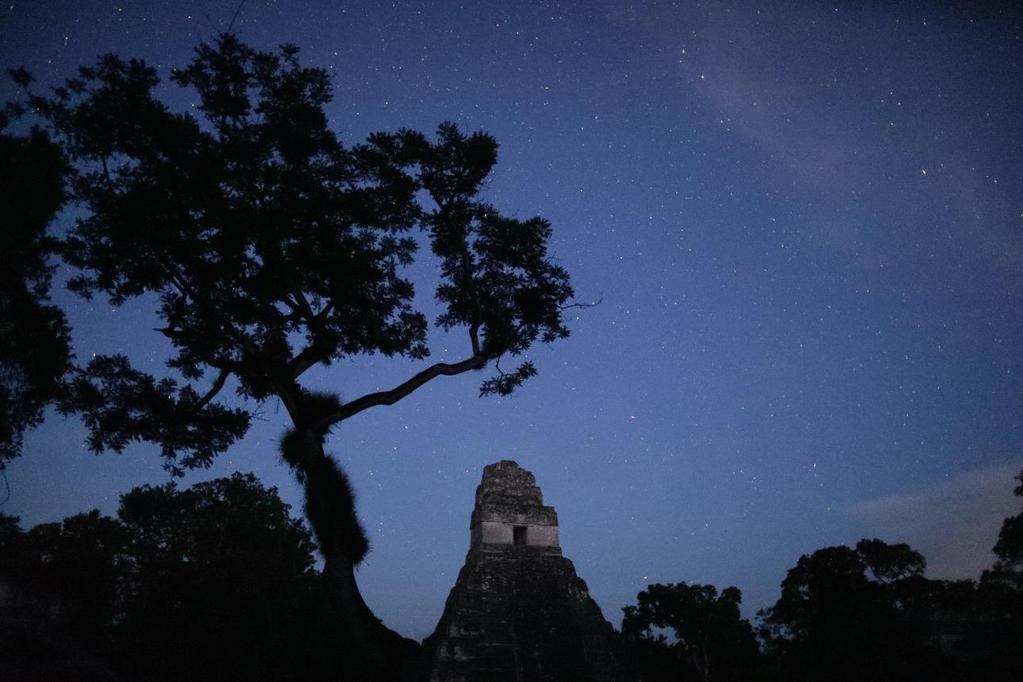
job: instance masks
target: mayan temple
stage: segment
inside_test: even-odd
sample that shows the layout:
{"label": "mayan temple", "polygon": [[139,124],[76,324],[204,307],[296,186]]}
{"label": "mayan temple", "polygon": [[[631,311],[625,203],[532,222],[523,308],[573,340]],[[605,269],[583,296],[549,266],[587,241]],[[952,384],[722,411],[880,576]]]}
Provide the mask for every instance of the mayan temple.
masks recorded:
{"label": "mayan temple", "polygon": [[470,549],[434,633],[424,641],[424,679],[431,682],[613,680],[614,633],[570,561],[561,554],[555,508],[545,505],[533,475],[508,459],[486,466],[476,494],[470,525]]}

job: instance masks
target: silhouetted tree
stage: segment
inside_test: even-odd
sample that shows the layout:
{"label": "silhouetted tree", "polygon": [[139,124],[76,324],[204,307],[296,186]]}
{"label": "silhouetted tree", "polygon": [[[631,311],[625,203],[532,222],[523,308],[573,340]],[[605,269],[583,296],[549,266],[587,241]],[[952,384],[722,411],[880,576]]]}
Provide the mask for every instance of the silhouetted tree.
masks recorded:
{"label": "silhouetted tree", "polygon": [[27,541],[26,535],[20,526],[20,518],[0,512],[0,577],[8,584],[9,588],[17,589],[17,585],[30,579],[33,573],[33,567]]}
{"label": "silhouetted tree", "polygon": [[14,557],[18,555],[18,548],[22,541],[23,532],[20,527],[20,518],[0,512],[0,574],[10,570]]}
{"label": "silhouetted tree", "polygon": [[28,554],[28,574],[23,576],[23,585],[29,589],[55,597],[60,606],[59,619],[71,626],[78,636],[95,637],[112,622],[116,611],[117,591],[123,571],[125,536],[123,527],[114,519],[101,515],[98,509],[66,518],[60,522],[37,525],[27,533],[23,550]]}
{"label": "silhouetted tree", "polygon": [[[644,681],[692,679],[707,682],[712,679],[728,681],[751,679],[757,665],[758,647],[752,626],[740,615],[741,591],[732,586],[719,593],[713,585],[689,585],[683,582],[669,585],[653,584],[637,595],[637,606],[625,606],[621,633],[630,671]],[[672,631],[673,639],[666,638],[664,630]]]}
{"label": "silhouetted tree", "polygon": [[94,510],[66,518],[62,521],[37,525],[27,532],[20,530],[17,517],[0,515],[0,575],[7,579],[18,593],[52,605],[54,610],[44,615],[71,625],[77,635],[91,635],[110,624],[114,616],[117,589],[123,565],[122,556],[125,539],[123,529],[117,521]]}
{"label": "silhouetted tree", "polygon": [[[984,615],[990,626],[975,647],[988,655],[982,673],[994,680],[1018,679],[1023,672],[1023,664],[1018,653],[1023,650],[1023,509],[1017,514],[1004,519],[993,551],[997,557],[993,567],[983,573],[979,588],[979,599],[984,609]],[[1014,490],[1016,496],[1023,497],[1023,471],[1015,477],[1018,484]]]}
{"label": "silhouetted tree", "polygon": [[[993,549],[997,557],[996,562],[991,571],[990,577],[1013,583],[1016,588],[1023,590],[1023,509],[1018,514],[1004,519],[999,534],[997,542]],[[1015,495],[1023,498],[1023,470],[1015,477],[1018,483],[1014,491]]]}
{"label": "silhouetted tree", "polygon": [[877,539],[861,539],[856,546],[856,552],[865,567],[874,580],[888,585],[909,578],[923,575],[926,567],[926,561],[922,555],[905,543],[890,544]]}
{"label": "silhouetted tree", "polygon": [[[477,196],[496,160],[497,142],[485,133],[463,134],[451,123],[440,126],[436,143],[413,131],[371,135],[366,143],[346,148],[330,128],[324,108],[333,97],[326,71],[300,66],[293,45],[276,54],[254,51],[229,34],[199,47],[192,64],[170,76],[176,84],[196,91],[201,118],[173,113],[153,96],[157,73],[142,62],[109,55],[54,90],[53,97],[31,96],[30,103],[48,122],[74,166],[69,183],[71,196],[85,211],[61,245],[64,259],[81,270],[70,285],[81,294],[105,293],[115,305],[144,294],[153,294],[174,352],[168,368],[180,378],[150,376],[132,367],[124,355],[97,356],[73,378],[63,408],[83,414],[92,450],[120,450],[133,440],[158,443],[170,471],[205,466],[247,431],[252,410],[223,404],[219,397],[225,386],[258,403],[279,398],[294,425],[282,441],[282,453],[305,487],[307,513],[324,557],[330,597],[352,643],[365,653],[366,676],[397,675],[396,666],[415,653],[372,615],[358,591],[353,571],[369,547],[356,518],[350,484],[322,445],[331,427],[371,407],[396,403],[433,379],[496,366],[497,374],[482,383],[481,394],[508,394],[536,372],[528,361],[505,373],[498,366],[502,356],[523,354],[535,341],[550,342],[568,335],[560,312],[572,295],[568,274],[546,255],[551,226],[544,219],[508,219]],[[414,259],[417,243],[408,230],[422,226],[440,265],[436,296],[442,310],[435,323],[445,330],[463,329],[468,348],[464,360],[433,363],[392,388],[348,400],[308,391],[300,381],[309,368],[366,354],[401,355],[420,361],[428,356],[426,316],[412,307],[414,285],[400,271]]]}
{"label": "silhouetted tree", "polygon": [[294,520],[274,488],[266,489],[251,475],[236,474],[179,490],[173,484],[137,487],[123,496],[118,514],[129,539],[126,553],[128,560],[121,629],[136,672],[150,679],[196,676],[203,679],[275,679],[301,678],[303,655],[310,656],[311,613],[316,610],[312,589],[313,545],[309,532],[300,521]]}
{"label": "silhouetted tree", "polygon": [[[60,380],[68,369],[71,357],[68,328],[62,311],[48,302],[53,268],[47,259],[49,247],[45,229],[65,202],[63,182],[66,166],[60,150],[45,132],[34,130],[22,137],[5,132],[8,121],[6,114],[0,114],[0,214],[3,218],[0,234],[0,249],[4,262],[0,274],[0,471],[6,462],[20,454],[24,430],[40,424],[45,406],[56,398]],[[15,78],[27,85],[28,75],[18,71]]]}
{"label": "silhouetted tree", "polygon": [[929,625],[934,612],[934,583],[922,577],[926,560],[905,544],[890,545],[877,539],[860,541],[855,549],[844,546],[827,547],[801,557],[782,582],[782,593],[776,605],[762,613],[769,650],[779,656],[784,678],[804,680],[844,680],[883,679],[888,680],[951,679],[941,676],[940,657],[930,635]]}
{"label": "silhouetted tree", "polygon": [[0,678],[7,680],[77,680],[112,681],[120,678],[113,672],[111,649],[110,627],[115,614],[122,564],[123,529],[117,521],[93,511],[66,518],[61,522],[43,524],[23,533],[16,517],[0,515],[0,586]]}
{"label": "silhouetted tree", "polygon": [[17,629],[19,649],[2,640],[0,650],[29,679],[52,679],[65,669],[69,679],[93,679],[83,671],[91,665],[105,671],[120,670],[129,679],[235,679],[258,680],[307,679],[326,672],[337,678],[343,671],[329,668],[339,632],[321,607],[313,567],[314,544],[303,522],[293,519],[274,488],[266,489],[251,475],[237,474],[180,490],[173,484],[139,487],[122,496],[118,519],[101,516],[96,510],[21,532],[14,517],[0,517],[0,574],[16,591],[25,624]]}

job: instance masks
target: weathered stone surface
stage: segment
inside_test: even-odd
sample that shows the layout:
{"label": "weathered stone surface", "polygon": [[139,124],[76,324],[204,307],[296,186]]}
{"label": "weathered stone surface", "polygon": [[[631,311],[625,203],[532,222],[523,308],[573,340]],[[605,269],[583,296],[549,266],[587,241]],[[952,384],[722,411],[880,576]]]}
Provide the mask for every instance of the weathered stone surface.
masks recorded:
{"label": "weathered stone surface", "polygon": [[614,633],[569,560],[562,556],[557,534],[558,522],[554,508],[545,505],[532,473],[507,460],[486,466],[470,522],[470,549],[434,634],[424,641],[424,679],[431,682],[613,680]]}
{"label": "weathered stone surface", "polygon": [[476,492],[476,501],[470,523],[470,547],[488,551],[497,549],[502,545],[515,544],[517,531],[520,543],[528,546],[545,547],[548,552],[560,554],[557,514],[553,508],[543,505],[542,494],[535,481],[533,474],[521,468],[513,461],[504,460],[485,467],[481,483]]}

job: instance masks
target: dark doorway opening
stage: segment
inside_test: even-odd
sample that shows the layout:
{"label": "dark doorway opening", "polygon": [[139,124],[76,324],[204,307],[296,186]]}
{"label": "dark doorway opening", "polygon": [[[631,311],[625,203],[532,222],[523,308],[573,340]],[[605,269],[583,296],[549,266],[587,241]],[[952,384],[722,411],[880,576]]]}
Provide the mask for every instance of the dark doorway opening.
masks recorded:
{"label": "dark doorway opening", "polygon": [[527,526],[513,526],[513,542],[515,546],[525,546],[526,542]]}

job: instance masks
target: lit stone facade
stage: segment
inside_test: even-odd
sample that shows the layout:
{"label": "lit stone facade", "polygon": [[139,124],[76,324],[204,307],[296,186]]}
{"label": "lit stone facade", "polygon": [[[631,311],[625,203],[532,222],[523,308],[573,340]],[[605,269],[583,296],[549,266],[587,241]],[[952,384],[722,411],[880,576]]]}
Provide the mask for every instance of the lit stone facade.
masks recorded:
{"label": "lit stone facade", "polygon": [[484,550],[499,549],[499,545],[516,545],[543,548],[549,552],[560,553],[557,515],[553,507],[543,505],[542,494],[532,473],[520,468],[514,461],[503,460],[485,467],[482,481],[476,492],[476,501],[470,524],[470,547]]}

